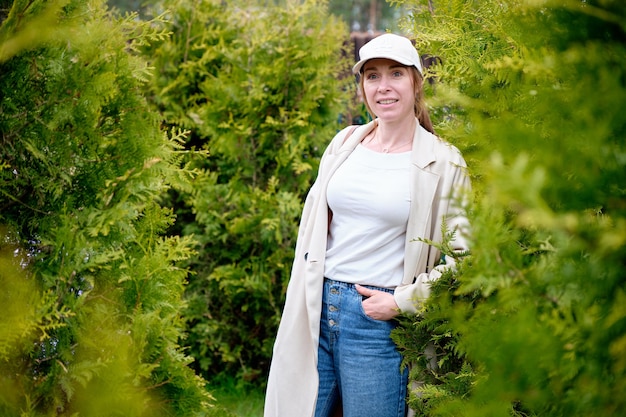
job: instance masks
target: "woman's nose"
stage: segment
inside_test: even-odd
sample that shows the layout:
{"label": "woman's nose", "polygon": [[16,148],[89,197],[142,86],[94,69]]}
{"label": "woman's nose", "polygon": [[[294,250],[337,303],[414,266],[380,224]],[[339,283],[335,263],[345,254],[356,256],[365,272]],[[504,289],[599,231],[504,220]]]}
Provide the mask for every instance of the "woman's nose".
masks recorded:
{"label": "woman's nose", "polygon": [[378,86],[378,90],[382,92],[383,91],[388,91],[389,89],[389,85],[388,80],[385,76],[381,77],[380,82]]}

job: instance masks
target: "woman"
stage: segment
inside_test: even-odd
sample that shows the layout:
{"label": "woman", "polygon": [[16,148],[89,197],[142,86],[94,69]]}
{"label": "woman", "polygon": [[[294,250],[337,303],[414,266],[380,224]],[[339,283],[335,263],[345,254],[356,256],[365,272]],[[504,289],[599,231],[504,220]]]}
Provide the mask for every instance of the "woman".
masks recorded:
{"label": "woman", "polygon": [[421,65],[417,52],[408,39],[394,34],[384,34],[368,42],[359,51],[360,59],[352,69],[359,77],[365,103],[374,120],[366,125],[347,128],[337,134],[322,156],[318,176],[305,201],[285,305],[275,344],[265,403],[265,417],[325,417],[342,414],[346,417],[402,417],[406,415],[407,371],[401,369],[401,357],[389,335],[396,325],[395,316],[401,312],[414,313],[429,294],[429,283],[439,277],[443,268],[452,267],[453,259],[441,262],[441,252],[417,238],[440,241],[443,219],[450,230],[458,229],[451,244],[456,251],[468,250],[461,232],[467,222],[456,202],[469,187],[465,163],[458,150],[435,136],[423,101]]}

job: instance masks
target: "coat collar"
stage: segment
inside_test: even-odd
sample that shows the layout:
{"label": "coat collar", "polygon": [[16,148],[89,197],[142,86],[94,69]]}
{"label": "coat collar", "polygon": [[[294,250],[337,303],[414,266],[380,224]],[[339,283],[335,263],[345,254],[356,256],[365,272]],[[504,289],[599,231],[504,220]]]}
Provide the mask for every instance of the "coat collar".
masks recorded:
{"label": "coat collar", "polygon": [[[436,156],[434,150],[435,141],[438,140],[436,136],[425,130],[420,124],[416,118],[416,127],[414,135],[411,157],[411,163],[424,170],[427,166],[436,161]],[[342,143],[338,144],[337,151],[337,155],[346,152],[350,152],[355,149],[358,144],[377,126],[378,121],[376,119],[364,125],[360,126]]]}
{"label": "coat collar", "polygon": [[425,169],[427,166],[436,161],[436,157],[434,149],[435,141],[439,140],[435,135],[429,132],[421,126],[416,119],[417,127],[414,136],[411,158],[412,162],[421,169]]}

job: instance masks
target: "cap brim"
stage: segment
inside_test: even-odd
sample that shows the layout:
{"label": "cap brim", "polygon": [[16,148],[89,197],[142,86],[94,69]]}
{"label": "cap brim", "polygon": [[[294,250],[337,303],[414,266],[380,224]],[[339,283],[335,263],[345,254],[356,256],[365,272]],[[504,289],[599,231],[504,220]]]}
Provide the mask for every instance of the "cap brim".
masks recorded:
{"label": "cap brim", "polygon": [[390,54],[384,55],[380,55],[366,58],[359,61],[353,66],[352,71],[355,75],[360,73],[363,66],[367,61],[374,59],[389,59],[397,62],[403,65],[410,66],[415,66],[421,73],[421,68],[416,66],[413,62],[407,60],[397,56]]}

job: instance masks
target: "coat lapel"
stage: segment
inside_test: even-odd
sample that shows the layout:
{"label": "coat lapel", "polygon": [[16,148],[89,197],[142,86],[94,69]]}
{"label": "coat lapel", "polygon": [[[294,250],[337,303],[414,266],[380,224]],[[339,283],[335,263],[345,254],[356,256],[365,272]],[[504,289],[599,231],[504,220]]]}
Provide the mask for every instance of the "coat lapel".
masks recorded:
{"label": "coat lapel", "polygon": [[411,156],[411,205],[407,227],[403,284],[412,284],[418,271],[425,271],[428,259],[428,245],[414,239],[431,236],[428,229],[432,223],[432,205],[439,182],[439,176],[428,169],[431,164],[437,160],[433,147],[433,135],[419,127],[416,131],[413,142],[413,148]]}

